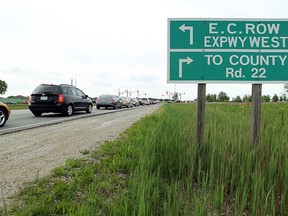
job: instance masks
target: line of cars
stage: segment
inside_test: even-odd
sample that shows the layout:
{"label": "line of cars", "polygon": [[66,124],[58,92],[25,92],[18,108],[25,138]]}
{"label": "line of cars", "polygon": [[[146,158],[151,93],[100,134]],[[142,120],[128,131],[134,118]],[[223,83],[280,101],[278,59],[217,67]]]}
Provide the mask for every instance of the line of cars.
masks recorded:
{"label": "line of cars", "polygon": [[120,97],[116,95],[101,95],[94,101],[86,95],[83,91],[72,85],[64,84],[57,85],[49,84],[41,84],[33,91],[29,98],[29,102],[28,103],[30,111],[36,116],[40,116],[44,113],[51,112],[57,113],[61,113],[67,116],[71,116],[74,111],[86,111],[86,113],[92,113],[93,103],[94,102],[96,103],[96,108],[99,109],[103,107],[107,109],[107,108],[111,107],[114,109],[125,107],[130,108],[134,106],[144,105],[148,105],[153,103],[146,98],[139,99],[139,98]]}
{"label": "line of cars", "polygon": [[121,109],[123,107],[131,108],[134,106],[139,106],[139,102],[138,99],[134,98],[124,97],[120,97],[116,95],[112,95],[106,94],[108,95],[100,95],[96,100],[96,108],[99,109],[103,107],[106,109],[110,107],[111,107],[114,109],[120,108]]}
{"label": "line of cars", "polygon": [[[71,85],[65,84],[56,85],[50,84],[42,84],[37,86],[30,96],[28,102],[29,110],[36,116],[40,116],[44,113],[50,113],[48,112],[58,113],[62,113],[63,115],[70,116],[76,111],[84,111],[91,114],[93,106],[93,102],[96,102],[96,108],[99,109],[103,107],[107,109],[109,107],[116,109],[124,107],[130,108],[134,106],[145,105],[151,104],[150,100],[146,98],[138,98],[120,97],[116,95],[102,95],[94,101],[90,98],[82,91],[76,87]],[[0,127],[4,126],[10,115],[10,111],[9,107],[5,104],[1,102],[0,105]]]}
{"label": "line of cars", "polygon": [[110,107],[111,107],[114,109],[125,107],[130,108],[136,106],[145,105],[149,105],[158,103],[158,101],[149,100],[148,98],[134,98],[124,97],[120,97],[116,95],[100,95],[96,100],[96,105],[97,109],[99,109],[103,107],[106,109]]}

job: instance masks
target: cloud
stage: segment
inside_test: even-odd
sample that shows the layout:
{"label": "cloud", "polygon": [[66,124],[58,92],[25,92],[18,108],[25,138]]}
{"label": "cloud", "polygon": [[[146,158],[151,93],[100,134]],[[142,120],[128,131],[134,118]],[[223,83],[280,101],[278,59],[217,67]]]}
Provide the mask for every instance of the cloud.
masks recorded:
{"label": "cloud", "polygon": [[[286,17],[286,1],[280,0],[273,2],[266,0],[247,1],[207,0],[202,1],[190,0],[148,0],[144,1],[124,0],[97,1],[93,0],[24,0],[0,0],[0,78],[8,82],[8,95],[29,94],[38,84],[50,82],[55,83],[69,83],[76,78],[78,86],[90,95],[95,95],[103,93],[117,93],[119,89],[139,89],[143,92],[147,92],[153,97],[161,97],[164,91],[174,91],[174,84],[167,84],[167,18],[265,18]],[[209,85],[206,90],[210,93],[218,93],[220,89],[227,91],[229,96],[249,94],[251,85]],[[184,98],[194,99],[197,94],[196,84],[176,84],[179,91],[187,92]],[[282,85],[263,85],[263,92],[277,93],[282,90]]]}

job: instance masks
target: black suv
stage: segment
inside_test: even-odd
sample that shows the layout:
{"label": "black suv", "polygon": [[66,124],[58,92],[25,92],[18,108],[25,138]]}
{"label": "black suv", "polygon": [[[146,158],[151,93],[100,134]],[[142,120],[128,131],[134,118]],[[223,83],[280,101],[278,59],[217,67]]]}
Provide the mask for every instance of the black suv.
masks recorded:
{"label": "black suv", "polygon": [[74,86],[65,84],[55,85],[41,84],[34,90],[29,99],[29,108],[32,113],[36,116],[40,116],[44,113],[51,112],[58,113],[62,113],[67,116],[71,116],[74,111],[86,111],[86,113],[91,113],[93,105],[91,99],[86,95],[79,89]]}

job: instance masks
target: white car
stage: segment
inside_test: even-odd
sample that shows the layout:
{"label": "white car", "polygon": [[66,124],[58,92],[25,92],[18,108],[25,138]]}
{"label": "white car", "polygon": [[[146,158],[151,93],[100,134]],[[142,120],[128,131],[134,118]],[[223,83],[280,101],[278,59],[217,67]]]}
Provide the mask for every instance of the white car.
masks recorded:
{"label": "white car", "polygon": [[124,107],[131,108],[133,105],[131,99],[127,97],[122,97],[120,98],[122,107]]}
{"label": "white car", "polygon": [[142,97],[143,105],[150,105],[150,100],[147,98],[143,98]]}
{"label": "white car", "polygon": [[135,106],[139,106],[139,100],[136,98],[132,98],[131,100],[133,105]]}

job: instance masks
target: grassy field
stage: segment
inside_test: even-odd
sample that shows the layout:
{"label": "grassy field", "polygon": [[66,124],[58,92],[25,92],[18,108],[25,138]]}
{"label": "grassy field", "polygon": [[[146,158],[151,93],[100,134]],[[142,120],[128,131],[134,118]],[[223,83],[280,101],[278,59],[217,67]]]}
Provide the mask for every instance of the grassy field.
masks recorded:
{"label": "grassy field", "polygon": [[28,105],[27,104],[23,104],[17,103],[19,104],[8,104],[8,106],[10,109],[11,110],[17,110],[28,109]]}
{"label": "grassy field", "polygon": [[251,111],[250,104],[242,103],[232,104],[207,104],[205,119],[205,143],[201,146],[197,146],[195,142],[196,136],[196,104],[171,104],[162,106],[157,112],[142,119],[121,135],[119,139],[113,142],[107,142],[96,152],[83,151],[83,159],[68,159],[65,166],[57,168],[50,176],[28,184],[25,188],[15,199],[15,204],[1,213],[9,215],[130,215],[224,215],[288,215],[288,125],[286,121],[288,116],[286,103],[271,103],[262,105],[261,137],[259,145],[252,149],[250,143],[250,123]]}

